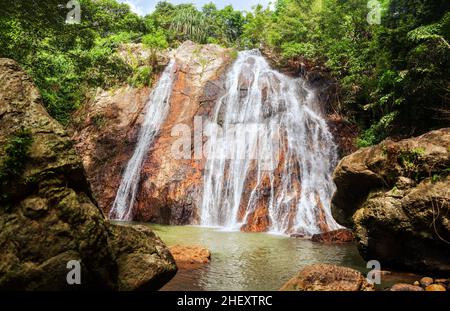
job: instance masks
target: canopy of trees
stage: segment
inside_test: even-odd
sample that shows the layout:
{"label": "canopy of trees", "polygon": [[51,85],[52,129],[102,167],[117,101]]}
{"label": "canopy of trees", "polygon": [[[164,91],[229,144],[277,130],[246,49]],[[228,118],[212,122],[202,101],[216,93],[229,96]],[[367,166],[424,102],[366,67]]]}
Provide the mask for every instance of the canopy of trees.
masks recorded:
{"label": "canopy of trees", "polygon": [[168,2],[160,2],[152,13],[144,17],[134,14],[126,4],[121,4],[114,0],[81,0],[81,24],[69,24],[65,22],[68,11],[67,1],[56,0],[40,1],[23,1],[3,0],[0,9],[0,56],[15,59],[30,73],[41,91],[47,108],[52,115],[63,123],[69,122],[71,113],[83,104],[90,88],[97,87],[107,88],[126,83],[137,73],[120,59],[115,52],[119,45],[132,42],[144,44],[152,50],[148,73],[156,64],[155,56],[160,50],[176,46],[187,39],[200,43],[213,43],[240,49],[259,48],[273,55],[286,64],[301,62],[324,66],[339,84],[335,109],[360,127],[362,131],[358,142],[361,147],[374,144],[388,136],[412,136],[432,129],[450,125],[450,90],[450,1],[443,0],[276,0],[273,9],[257,6],[250,12],[235,11],[231,5],[219,10],[212,2],[199,9],[192,4],[174,5]]}

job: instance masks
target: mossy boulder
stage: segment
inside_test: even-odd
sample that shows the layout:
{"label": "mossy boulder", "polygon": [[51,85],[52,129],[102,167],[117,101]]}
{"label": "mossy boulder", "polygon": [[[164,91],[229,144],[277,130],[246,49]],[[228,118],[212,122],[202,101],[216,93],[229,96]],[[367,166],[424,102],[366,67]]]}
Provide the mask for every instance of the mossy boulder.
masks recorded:
{"label": "mossy boulder", "polygon": [[[15,61],[0,58],[0,163],[4,163],[8,156],[5,149],[12,137],[23,128],[31,134],[31,144],[27,150],[20,174],[11,177],[7,184],[3,183],[1,189],[8,201],[0,201],[0,289],[15,290],[31,290],[140,289],[157,289],[164,285],[177,271],[173,258],[158,237],[150,233],[143,235],[141,228],[119,228],[108,223],[93,198],[82,164],[73,147],[68,135],[61,125],[50,117],[42,105],[40,94],[26,73],[22,71]],[[66,264],[74,259],[81,263],[81,285],[68,285],[66,278],[69,271]],[[139,269],[143,274],[132,270],[137,268],[122,264],[121,258],[127,253],[129,257],[136,253],[151,256],[153,261],[143,261]],[[140,280],[125,288],[121,285],[123,270]],[[133,241],[133,247],[118,252],[115,245],[125,238]]]}
{"label": "mossy boulder", "polygon": [[332,214],[338,222],[353,229],[362,255],[367,260],[379,260],[383,266],[419,272],[450,273],[450,179],[449,175],[450,163],[450,128],[445,128],[417,137],[396,142],[386,141],[376,146],[362,149],[342,160],[334,172],[334,180],[337,186],[337,191],[332,200]]}

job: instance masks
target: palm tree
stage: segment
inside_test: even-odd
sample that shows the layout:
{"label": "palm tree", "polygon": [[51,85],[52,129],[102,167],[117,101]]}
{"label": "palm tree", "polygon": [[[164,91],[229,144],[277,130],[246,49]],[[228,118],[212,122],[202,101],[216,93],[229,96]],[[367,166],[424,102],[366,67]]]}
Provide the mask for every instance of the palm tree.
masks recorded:
{"label": "palm tree", "polygon": [[199,43],[205,43],[206,39],[207,39],[209,26],[208,27],[207,21],[204,15],[193,7],[189,6],[190,7],[181,8],[175,15],[171,23],[171,29],[177,32],[178,39],[182,41],[186,40],[190,40],[195,41]]}

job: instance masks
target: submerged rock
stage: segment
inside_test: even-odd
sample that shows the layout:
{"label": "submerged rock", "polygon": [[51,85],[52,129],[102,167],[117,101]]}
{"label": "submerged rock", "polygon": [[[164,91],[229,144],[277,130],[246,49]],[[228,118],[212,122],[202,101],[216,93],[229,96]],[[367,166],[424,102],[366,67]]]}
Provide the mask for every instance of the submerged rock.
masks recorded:
{"label": "submerged rock", "polygon": [[[23,171],[11,181],[10,187],[2,187],[2,196],[8,196],[7,207],[4,202],[0,204],[0,290],[51,290],[124,289],[128,290],[145,289],[158,289],[176,273],[176,267],[173,259],[167,249],[155,235],[138,227],[119,227],[109,224],[96,204],[85,176],[83,164],[75,152],[68,134],[59,124],[48,115],[41,103],[40,94],[28,76],[20,68],[16,62],[8,59],[0,59],[0,164],[4,164],[8,155],[5,147],[14,135],[21,129],[28,131],[31,138],[30,148],[22,158]],[[69,285],[66,278],[70,270],[67,265],[71,261],[77,261],[81,267],[81,285]]]}
{"label": "submerged rock", "polygon": [[336,169],[334,175],[337,190],[332,200],[332,214],[339,223],[353,229],[361,255],[367,260],[378,259],[382,266],[421,272],[450,273],[450,248],[447,243],[450,239],[450,177],[447,172],[450,165],[450,128],[431,132],[416,138],[407,139],[398,142],[386,141],[376,146],[362,149],[342,160]]}
{"label": "submerged rock", "polygon": [[317,234],[313,235],[311,239],[313,242],[324,243],[346,243],[353,242],[354,238],[353,234],[350,230],[346,229],[341,229],[333,231],[327,232],[321,234]]}
{"label": "submerged rock", "polygon": [[188,269],[197,268],[205,264],[209,263],[211,258],[211,254],[209,250],[203,247],[197,246],[186,246],[176,245],[170,247],[170,251],[175,259],[177,266],[181,269]]}
{"label": "submerged rock", "polygon": [[302,270],[293,278],[286,283],[280,290],[283,291],[370,291],[374,290],[373,286],[367,282],[366,278],[359,272],[350,268],[323,264],[317,264],[306,267]]}

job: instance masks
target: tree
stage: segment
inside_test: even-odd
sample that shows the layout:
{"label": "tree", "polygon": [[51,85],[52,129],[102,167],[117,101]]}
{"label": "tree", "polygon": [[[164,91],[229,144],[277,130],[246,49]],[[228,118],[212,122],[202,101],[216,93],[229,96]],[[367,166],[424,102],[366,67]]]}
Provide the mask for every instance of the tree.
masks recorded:
{"label": "tree", "polygon": [[206,19],[204,15],[200,12],[192,5],[184,5],[177,10],[172,20],[170,25],[170,29],[176,32],[178,41],[191,40],[200,43],[205,43],[207,38],[209,26]]}
{"label": "tree", "polygon": [[145,35],[142,39],[142,43],[147,47],[150,49],[149,61],[149,65],[153,67],[157,66],[157,53],[162,50],[167,49],[169,45],[163,32],[160,30],[152,34],[149,34]]}

